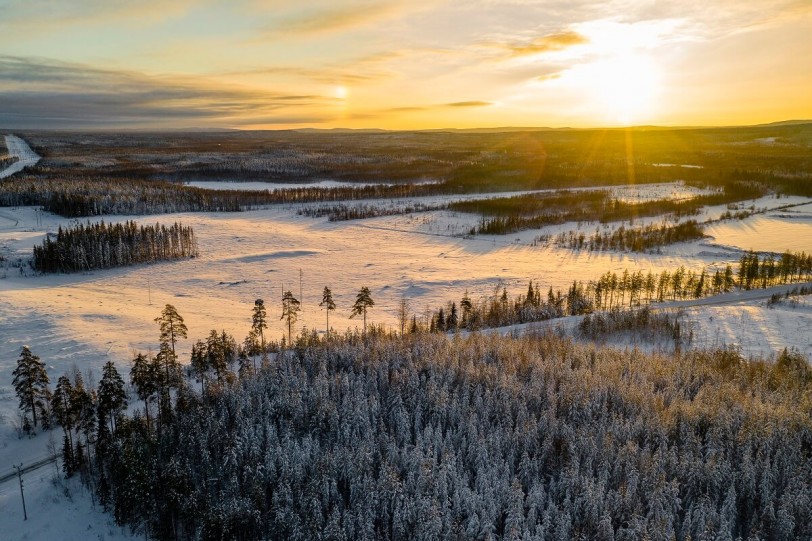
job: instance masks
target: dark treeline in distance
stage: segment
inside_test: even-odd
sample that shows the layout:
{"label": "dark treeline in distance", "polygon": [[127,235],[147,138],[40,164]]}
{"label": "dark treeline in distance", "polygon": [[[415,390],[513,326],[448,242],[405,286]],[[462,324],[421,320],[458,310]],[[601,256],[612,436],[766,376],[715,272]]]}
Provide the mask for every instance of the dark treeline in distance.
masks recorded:
{"label": "dark treeline in distance", "polygon": [[773,362],[744,359],[732,349],[665,355],[584,346],[550,335],[517,338],[477,335],[453,340],[430,334],[395,336],[372,332],[320,337],[310,332],[258,369],[233,372],[233,359],[213,364],[200,392],[184,377],[165,378],[164,366],[138,355],[129,376],[141,399],[160,402],[156,416],[140,409],[128,415],[117,369],[107,366],[97,393],[75,377],[59,378],[65,409],[55,397],[51,408],[65,435],[63,458],[67,474],[79,474],[118,523],[154,539],[440,539],[444,538],[654,540],[721,538],[802,540],[812,537],[812,457],[812,374],[804,357],[786,350]]}
{"label": "dark treeline in distance", "polygon": [[[292,181],[328,179],[367,182],[408,182],[430,180],[449,182],[462,192],[487,190],[494,186],[503,191],[685,180],[720,185],[739,180],[755,180],[783,190],[812,188],[812,167],[807,149],[812,139],[812,124],[800,125],[698,129],[550,130],[427,131],[417,132],[321,131],[227,131],[207,133],[99,133],[27,132],[22,135],[44,159],[45,166],[91,176],[177,180],[222,179]],[[761,144],[767,138],[775,138],[773,144]]]}
{"label": "dark treeline in distance", "polygon": [[557,245],[579,250],[602,251],[619,251],[643,252],[671,244],[696,240],[705,237],[703,226],[692,219],[675,225],[664,224],[659,225],[651,224],[637,228],[627,228],[622,225],[617,229],[610,232],[602,232],[598,230],[588,238],[585,233],[572,231],[557,235],[554,241]]}
{"label": "dark treeline in distance", "polygon": [[197,243],[192,228],[176,223],[168,227],[161,224],[139,226],[133,221],[115,224],[109,224],[103,222],[80,224],[66,228],[60,227],[54,239],[47,235],[42,245],[34,247],[33,268],[41,272],[76,272],[95,269],[101,269],[159,261],[189,258],[198,255]]}
{"label": "dark treeline in distance", "polygon": [[[415,184],[372,184],[329,188],[316,186],[254,191],[230,190],[214,190],[185,186],[181,184],[157,180],[81,177],[68,175],[52,176],[35,173],[0,181],[0,206],[37,205],[50,212],[66,217],[83,217],[103,215],[121,215],[154,214],[198,211],[203,212],[235,212],[265,205],[407,197],[456,193],[452,186],[445,185]],[[418,207],[413,211],[425,210]]]}
{"label": "dark treeline in distance", "polygon": [[[43,159],[28,177],[18,177],[22,183],[0,183],[0,205],[39,204],[65,216],[231,210],[272,203],[396,197],[681,181],[700,186],[726,187],[728,195],[742,181],[787,194],[812,195],[812,165],[807,154],[812,131],[811,125],[687,130],[656,129],[610,130],[549,130],[491,133],[431,132],[239,132],[150,134],[33,132],[23,134]],[[288,193],[242,193],[184,189],[171,182],[203,178],[297,182],[329,179],[360,182],[359,188],[306,188]],[[781,144],[763,145],[757,141],[772,136]],[[371,187],[363,182],[389,182]]]}

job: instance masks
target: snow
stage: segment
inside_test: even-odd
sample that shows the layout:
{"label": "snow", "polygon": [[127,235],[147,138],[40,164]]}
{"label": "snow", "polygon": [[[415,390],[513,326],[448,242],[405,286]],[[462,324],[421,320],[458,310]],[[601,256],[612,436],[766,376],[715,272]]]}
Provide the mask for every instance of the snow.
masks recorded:
{"label": "snow", "polygon": [[737,248],[743,250],[751,250],[767,252],[803,251],[808,253],[812,251],[812,204],[775,213],[752,216],[743,220],[727,221],[723,223],[714,224],[706,230],[707,234],[713,236],[715,245]]}
{"label": "snow", "polygon": [[23,139],[13,135],[5,135],[5,141],[9,156],[18,160],[0,172],[0,178],[5,178],[20,171],[25,167],[34,165],[40,160],[40,156],[33,151]]}
{"label": "snow", "polygon": [[[207,180],[203,181],[191,181],[183,184],[192,187],[214,190],[262,191],[267,190],[282,190],[302,188],[331,188],[358,187],[380,185],[390,186],[394,183],[378,182],[353,182],[329,180],[324,180],[312,182],[279,183],[269,182],[248,182],[217,180]],[[434,184],[439,181],[428,180],[415,184]]]}
{"label": "snow", "polygon": [[699,169],[704,168],[704,166],[691,164],[684,164],[662,163],[653,163],[652,166],[657,167],[678,167],[695,169]]}
{"label": "snow", "polygon": [[[19,441],[13,426],[18,408],[10,377],[23,343],[46,362],[52,382],[75,365],[83,372],[92,369],[98,380],[102,365],[111,359],[125,376],[136,351],[157,350],[158,329],[153,320],[167,302],[175,305],[189,327],[189,339],[179,343],[180,358],[187,361],[192,341],[206,336],[210,329],[224,329],[241,341],[248,332],[254,299],[265,298],[270,324],[267,336],[279,339],[285,331],[279,301],[285,288],[298,297],[302,270],[302,311],[297,327],[323,329],[326,313],[317,306],[324,286],[331,286],[338,309],[330,315],[330,323],[337,331],[362,324],[348,314],[360,286],[369,286],[376,303],[369,316],[370,322],[396,326],[400,297],[408,296],[412,311],[421,318],[427,309],[461,298],[466,289],[474,300],[486,299],[504,286],[512,295],[525,292],[529,278],[543,288],[566,288],[575,280],[592,280],[607,271],[673,269],[682,265],[692,269],[738,261],[741,249],[759,249],[763,240],[772,251],[791,246],[811,252],[809,205],[711,226],[715,239],[666,247],[661,254],[627,254],[574,251],[535,241],[537,236],[580,228],[590,235],[598,225],[570,223],[503,236],[464,236],[479,217],[470,214],[436,211],[347,222],[331,222],[297,215],[303,205],[288,205],[237,213],[192,213],[139,217],[109,216],[93,218],[113,223],[131,219],[144,224],[181,222],[194,228],[202,255],[190,260],[69,275],[30,276],[0,265],[0,419],[0,465],[32,461],[45,454],[47,434]],[[807,300],[767,308],[764,298],[751,293],[723,305],[687,307],[674,304],[663,309],[684,309],[695,330],[695,345],[732,344],[749,354],[779,352],[786,344],[812,354],[812,308]],[[73,502],[57,496],[49,481],[53,465],[31,473],[29,513],[37,510],[39,521],[22,523],[18,516],[18,494],[13,483],[0,484],[0,529],[3,539],[121,539],[125,535],[97,510],[78,486],[71,485]],[[0,209],[0,255],[11,261],[30,257],[32,247],[57,228],[74,222],[30,207]],[[692,197],[693,190],[677,183],[611,188],[618,197],[657,198],[678,192]],[[801,198],[761,198],[752,205],[770,208],[810,201]],[[493,193],[467,196],[436,196],[406,200],[435,204]],[[717,217],[727,209],[724,205],[705,210],[698,219]],[[555,328],[572,329],[578,320],[554,321]],[[635,220],[635,225],[662,222],[662,218]],[[376,201],[380,204],[407,205],[400,199]]]}
{"label": "snow", "polygon": [[[122,541],[140,538],[131,535],[129,531],[115,525],[113,517],[92,503],[90,495],[77,479],[65,480],[58,477],[55,465],[49,464],[32,472],[23,474],[25,502],[28,519],[24,519],[19,483],[16,477],[0,484],[0,537],[5,541],[68,539],[75,540]],[[46,439],[47,435],[40,435],[35,440]],[[7,473],[4,466],[0,475]]]}

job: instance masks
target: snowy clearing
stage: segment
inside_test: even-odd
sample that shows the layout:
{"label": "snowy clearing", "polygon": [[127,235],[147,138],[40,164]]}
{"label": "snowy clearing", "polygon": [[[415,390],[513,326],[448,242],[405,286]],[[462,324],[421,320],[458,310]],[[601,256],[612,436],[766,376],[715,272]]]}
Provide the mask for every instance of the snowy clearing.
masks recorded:
{"label": "snowy clearing", "polygon": [[[338,188],[372,186],[391,186],[395,183],[381,182],[355,182],[328,180],[324,180],[312,182],[294,182],[290,183],[268,182],[260,182],[256,181],[252,182],[220,180],[202,180],[196,181],[184,182],[184,185],[191,187],[214,190],[226,190],[249,191],[279,190],[309,188]],[[411,183],[413,184],[437,184],[438,181],[430,180],[422,182]]]}

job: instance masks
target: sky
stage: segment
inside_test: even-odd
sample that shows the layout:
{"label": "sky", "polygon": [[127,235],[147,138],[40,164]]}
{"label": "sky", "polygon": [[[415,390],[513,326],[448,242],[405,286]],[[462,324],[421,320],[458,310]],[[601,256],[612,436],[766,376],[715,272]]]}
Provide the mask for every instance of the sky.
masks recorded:
{"label": "sky", "polygon": [[812,118],[812,0],[683,0],[678,2],[611,0],[298,0],[0,0],[0,129],[225,128],[255,129],[314,128],[363,128],[412,129],[520,126],[585,127],[636,125],[737,125]]}

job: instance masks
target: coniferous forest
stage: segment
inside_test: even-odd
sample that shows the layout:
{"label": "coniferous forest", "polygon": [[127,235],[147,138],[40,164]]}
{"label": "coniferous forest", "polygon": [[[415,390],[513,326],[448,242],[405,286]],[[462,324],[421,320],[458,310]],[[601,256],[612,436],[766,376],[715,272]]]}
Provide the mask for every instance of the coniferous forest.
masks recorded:
{"label": "coniferous forest", "polygon": [[173,344],[186,334],[180,316],[168,305],[161,318],[161,352],[154,358],[137,355],[129,379],[146,406],[126,416],[122,380],[110,362],[96,393],[78,375],[61,377],[50,408],[66,434],[63,458],[67,474],[79,474],[119,523],[155,539],[590,539],[602,540],[807,539],[812,535],[812,374],[803,356],[786,351],[774,362],[744,359],[734,350],[658,355],[585,346],[551,335],[517,338],[477,335],[453,339],[426,333],[401,337],[378,332],[299,336],[291,347],[268,359],[257,370],[238,348],[216,363],[199,363],[233,340],[214,331],[199,355],[195,374],[208,380],[199,390],[179,370]]}
{"label": "coniferous forest", "polygon": [[66,273],[131,265],[150,262],[194,257],[198,254],[197,243],[192,228],[176,223],[168,227],[161,224],[138,226],[133,220],[115,224],[107,224],[103,222],[80,224],[69,228],[59,228],[55,238],[45,237],[42,246],[34,246],[33,268],[42,272],[62,272]]}

